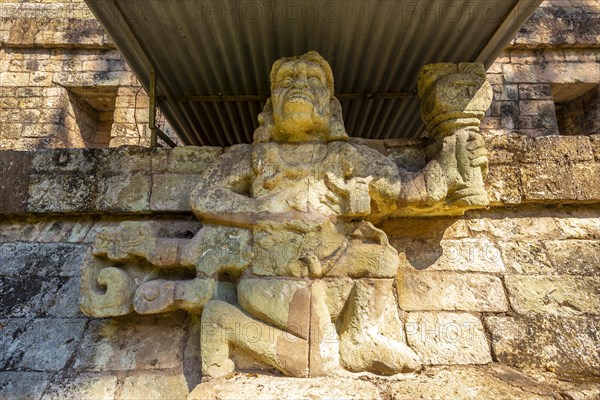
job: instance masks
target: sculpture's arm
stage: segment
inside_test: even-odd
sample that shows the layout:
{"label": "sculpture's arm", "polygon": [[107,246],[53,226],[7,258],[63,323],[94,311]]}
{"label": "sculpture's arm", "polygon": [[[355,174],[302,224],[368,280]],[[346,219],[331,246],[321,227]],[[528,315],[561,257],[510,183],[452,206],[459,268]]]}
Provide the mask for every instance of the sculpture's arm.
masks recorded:
{"label": "sculpture's arm", "polygon": [[305,199],[297,198],[297,193],[292,190],[281,191],[256,198],[250,196],[250,189],[255,173],[252,167],[252,145],[238,145],[232,147],[216,161],[202,177],[199,185],[195,188],[190,197],[191,207],[196,216],[205,222],[217,224],[249,228],[261,220],[278,221],[293,219],[300,219],[317,220],[324,217],[317,212],[308,208]]}
{"label": "sculpture's arm", "polygon": [[258,200],[249,196],[252,174],[251,158],[252,152],[252,145],[242,144],[230,148],[213,163],[203,175],[200,182],[192,192],[190,198],[191,207],[196,216],[204,221],[218,224],[248,227],[253,225],[253,215],[257,212]]}
{"label": "sculpture's arm", "polygon": [[325,173],[325,181],[330,190],[337,195],[341,210],[341,216],[352,217],[383,216],[391,213],[397,208],[397,200],[400,194],[402,185],[400,171],[393,161],[387,158],[379,152],[367,146],[347,143],[339,143],[337,151],[342,173],[338,177],[332,172]]}
{"label": "sculpture's arm", "polygon": [[399,199],[399,206],[424,207],[422,208],[432,207],[444,200],[447,204],[463,201],[467,206],[486,201],[485,191],[481,197],[481,185],[476,185],[486,176],[488,163],[484,139],[479,133],[469,130],[462,130],[456,132],[451,136],[433,142],[427,149],[428,156],[430,160],[420,172],[415,174],[405,174],[402,190]]}

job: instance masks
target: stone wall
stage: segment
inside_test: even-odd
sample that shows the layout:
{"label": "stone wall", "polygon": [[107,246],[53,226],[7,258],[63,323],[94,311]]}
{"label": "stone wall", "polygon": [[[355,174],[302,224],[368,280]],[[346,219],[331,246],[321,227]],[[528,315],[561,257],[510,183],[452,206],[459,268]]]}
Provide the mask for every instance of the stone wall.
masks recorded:
{"label": "stone wall", "polygon": [[[23,149],[69,147],[114,147],[124,144],[148,146],[149,142],[147,96],[111,41],[82,0],[0,0],[0,149]],[[545,1],[488,71],[488,80],[494,85],[494,101],[483,124],[490,134],[516,133],[529,136],[564,134],[600,134],[600,99],[590,95],[600,83],[600,7],[595,0],[575,0],[570,1]],[[163,118],[158,123],[167,133],[172,132]]]}
{"label": "stone wall", "polygon": [[[444,386],[447,397],[478,398],[551,398],[559,392],[568,398],[589,398],[598,394],[600,303],[600,135],[532,138],[516,136],[489,137],[491,175],[487,182],[492,207],[456,218],[391,218],[381,225],[400,254],[401,267],[397,280],[397,303],[401,317],[400,325],[390,323],[422,357],[426,369],[420,374],[386,378],[348,376],[332,379],[302,380],[240,374],[214,384],[215,398],[231,398],[269,393],[273,396],[312,390],[316,397],[336,393],[354,398],[399,398],[432,397]],[[164,315],[89,319],[78,310],[79,270],[83,258],[99,229],[127,220],[157,220],[167,237],[191,237],[201,225],[190,213],[187,199],[199,175],[221,152],[220,148],[179,147],[174,150],[125,147],[118,149],[61,149],[30,152],[6,151],[2,153],[0,184],[2,221],[0,227],[0,392],[12,397],[53,399],[64,398],[183,398],[200,382],[199,359],[199,316],[178,312]],[[368,142],[400,164],[418,167],[424,158],[419,141]]]}
{"label": "stone wall", "polygon": [[[110,39],[82,0],[64,1],[10,1],[0,0],[0,149],[23,150],[62,147],[116,147],[123,144],[149,146],[148,111],[148,96]],[[171,132],[163,120],[158,121],[165,131]]]}
{"label": "stone wall", "polygon": [[[504,134],[509,132],[530,136],[566,134],[597,134],[600,127],[600,103],[597,96],[587,101],[582,100],[586,95],[590,98],[600,83],[600,4],[595,1],[546,1],[525,24],[510,45],[488,70],[488,78],[494,89],[494,101],[483,124],[490,134]],[[569,124],[568,118],[580,114],[588,117]],[[578,123],[585,128],[574,131],[567,128]]]}

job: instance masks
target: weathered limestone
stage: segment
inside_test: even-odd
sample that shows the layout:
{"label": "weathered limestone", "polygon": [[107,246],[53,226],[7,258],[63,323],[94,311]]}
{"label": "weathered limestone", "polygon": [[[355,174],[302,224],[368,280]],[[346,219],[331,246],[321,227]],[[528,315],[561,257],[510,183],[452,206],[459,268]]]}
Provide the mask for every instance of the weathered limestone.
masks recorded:
{"label": "weathered limestone", "polygon": [[458,367],[440,367],[429,369],[427,373],[417,376],[413,381],[401,380],[390,385],[392,400],[406,400],[418,398],[431,399],[478,399],[493,400],[501,398],[526,400],[541,399],[547,400],[554,399],[555,391],[547,386],[547,383],[541,383],[515,370],[505,367],[495,366],[490,368]]}
{"label": "weathered limestone", "polygon": [[300,379],[281,377],[275,380],[268,376],[241,375],[229,380],[203,383],[197,386],[190,394],[187,400],[203,400],[207,399],[224,400],[234,400],[242,398],[269,399],[292,398],[335,398],[356,400],[368,398],[375,400],[382,400],[380,389],[373,383],[366,380],[361,380],[350,377],[336,377]]}
{"label": "weathered limestone", "polygon": [[168,374],[157,372],[144,372],[125,378],[123,385],[121,394],[119,400],[134,400],[146,398],[169,399],[186,399],[189,393],[185,377],[181,374]]}
{"label": "weathered limestone", "polygon": [[109,320],[98,320],[90,322],[82,339],[82,345],[73,362],[73,369],[80,371],[120,371],[176,368],[180,366],[182,347],[185,339],[184,334],[179,327],[185,322],[181,315],[175,316],[170,315],[157,317],[131,318],[123,321]]}
{"label": "weathered limestone", "polygon": [[405,325],[408,343],[414,348],[424,364],[434,365],[477,364],[486,364],[492,361],[489,347],[480,319],[470,314],[464,313],[453,313],[441,312],[437,313],[427,312],[410,312],[407,317]]}
{"label": "weathered limestone", "polygon": [[547,315],[572,316],[587,314],[600,314],[600,278],[565,275],[543,276],[509,275],[505,279],[512,308],[519,314],[529,314],[534,313]]}
{"label": "weathered limestone", "polygon": [[[316,376],[331,374],[341,366],[352,372],[366,371],[387,375],[420,369],[420,360],[401,335],[383,327],[388,321],[401,328],[393,300],[394,279],[399,266],[398,254],[383,231],[372,224],[393,213],[412,215],[459,214],[488,204],[483,182],[487,169],[487,153],[478,126],[492,95],[481,65],[445,64],[427,66],[419,82],[424,101],[423,116],[432,129],[434,143],[428,150],[428,161],[421,169],[403,168],[365,145],[348,143],[338,100],[333,95],[333,77],[329,64],[315,51],[302,56],[281,59],[274,63],[271,74],[271,97],[261,114],[253,145],[236,145],[226,151],[203,173],[190,197],[191,210],[206,224],[189,240],[161,235],[159,223],[132,221],[100,232],[83,264],[80,308],[88,315],[97,317],[124,315],[134,310],[144,315],[179,309],[202,314],[201,359],[203,374],[215,377],[226,376],[235,369],[233,349],[241,349],[260,362],[291,376]],[[149,206],[153,209],[180,210],[195,176],[163,174],[154,178]],[[170,155],[187,159],[178,164],[167,158],[167,168],[181,173],[198,155],[201,164],[217,154],[183,149]],[[505,310],[503,292],[499,296],[496,277],[476,276],[467,285],[487,283],[492,293],[486,310]],[[237,296],[217,294],[222,281],[233,282]],[[466,79],[477,91],[458,90]],[[472,307],[481,306],[474,298]]]}
{"label": "weathered limestone", "polygon": [[40,400],[77,399],[87,399],[110,400],[114,399],[117,389],[117,378],[113,376],[90,374],[83,373],[73,377],[65,376],[61,376],[53,381],[49,384]]}
{"label": "weathered limestone", "polygon": [[[86,319],[66,319],[60,318],[48,319],[40,318],[30,322],[26,319],[22,319],[16,324],[8,324],[8,333],[12,336],[4,336],[0,343],[0,368],[10,370],[59,371],[63,369],[78,347],[80,338],[85,327]],[[3,327],[10,321],[3,320]]]}
{"label": "weathered limestone", "polygon": [[398,274],[398,301],[401,309],[407,311],[468,311],[479,312],[483,311],[504,312],[508,310],[508,304],[501,281],[498,277],[482,274],[443,273],[439,272],[401,270]]}
{"label": "weathered limestone", "polygon": [[479,272],[492,273],[503,273],[505,269],[504,263],[500,255],[500,251],[493,242],[483,239],[443,239],[441,240],[399,240],[391,242],[399,251],[401,259],[401,268],[406,270],[449,271]]}
{"label": "weathered limestone", "polygon": [[491,335],[494,357],[505,364],[521,368],[525,367],[543,369],[554,372],[561,377],[578,381],[588,380],[597,381],[600,367],[600,355],[597,350],[598,346],[598,328],[600,320],[597,316],[573,317],[562,317],[538,314],[524,317],[487,317],[484,322]]}

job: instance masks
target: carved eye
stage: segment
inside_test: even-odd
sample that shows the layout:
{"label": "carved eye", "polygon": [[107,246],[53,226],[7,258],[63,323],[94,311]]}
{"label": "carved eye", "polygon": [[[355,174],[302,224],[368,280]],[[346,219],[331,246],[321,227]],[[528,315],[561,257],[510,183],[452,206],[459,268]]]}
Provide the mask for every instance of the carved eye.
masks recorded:
{"label": "carved eye", "polygon": [[311,76],[313,77],[309,77],[309,84],[314,85],[320,85],[322,83],[319,77],[315,76]]}
{"label": "carved eye", "polygon": [[282,84],[285,85],[292,85],[293,83],[293,78],[289,76],[288,76],[279,82]]}

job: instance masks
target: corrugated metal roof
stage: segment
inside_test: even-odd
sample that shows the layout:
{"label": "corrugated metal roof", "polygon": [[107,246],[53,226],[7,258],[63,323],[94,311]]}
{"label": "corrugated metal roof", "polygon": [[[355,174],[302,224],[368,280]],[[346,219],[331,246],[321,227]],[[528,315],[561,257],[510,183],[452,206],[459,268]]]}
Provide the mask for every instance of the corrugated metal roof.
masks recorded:
{"label": "corrugated metal roof", "polygon": [[272,63],[279,57],[297,55],[315,49],[330,62],[334,73],[336,94],[341,100],[347,132],[352,136],[376,139],[418,136],[422,131],[418,100],[414,93],[419,70],[426,63],[446,61],[451,62],[480,61],[489,66],[542,0],[343,0],[329,1],[295,0],[291,1],[119,0],[85,0],[113,38],[144,86],[148,89],[151,69],[156,70],[158,95],[162,98],[161,109],[184,143],[222,146],[251,141],[259,113],[269,92],[268,76]]}

